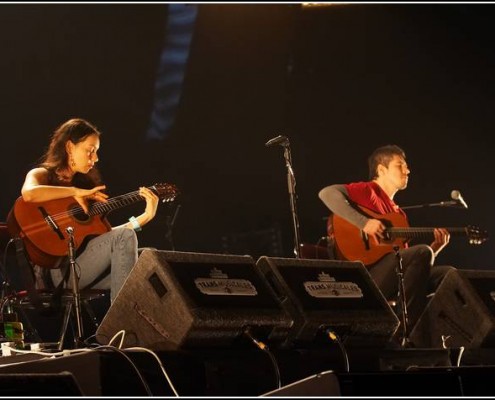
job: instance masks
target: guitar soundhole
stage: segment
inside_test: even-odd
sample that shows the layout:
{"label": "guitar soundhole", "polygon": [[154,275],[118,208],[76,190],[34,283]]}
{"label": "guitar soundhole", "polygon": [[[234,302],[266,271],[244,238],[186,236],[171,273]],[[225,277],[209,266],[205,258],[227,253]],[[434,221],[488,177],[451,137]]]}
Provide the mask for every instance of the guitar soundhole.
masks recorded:
{"label": "guitar soundhole", "polygon": [[81,223],[85,223],[89,221],[91,217],[84,212],[79,205],[80,204],[75,204],[77,205],[73,205],[70,209],[70,212],[74,219]]}

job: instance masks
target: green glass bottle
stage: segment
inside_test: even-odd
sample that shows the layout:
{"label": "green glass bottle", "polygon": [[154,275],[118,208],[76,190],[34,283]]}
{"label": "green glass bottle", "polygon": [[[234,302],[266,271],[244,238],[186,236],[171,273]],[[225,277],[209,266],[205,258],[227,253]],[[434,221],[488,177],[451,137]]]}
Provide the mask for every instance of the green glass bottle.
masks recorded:
{"label": "green glass bottle", "polygon": [[2,315],[3,333],[4,333],[5,341],[10,342],[14,342],[17,349],[24,349],[24,333],[23,324],[18,319],[18,315],[12,309],[11,304],[6,304],[5,311]]}

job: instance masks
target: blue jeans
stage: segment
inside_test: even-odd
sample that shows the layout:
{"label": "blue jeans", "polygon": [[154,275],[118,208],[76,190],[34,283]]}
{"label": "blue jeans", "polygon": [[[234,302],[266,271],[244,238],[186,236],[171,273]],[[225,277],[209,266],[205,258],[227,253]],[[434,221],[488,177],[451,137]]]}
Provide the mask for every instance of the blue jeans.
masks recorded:
{"label": "blue jeans", "polygon": [[[127,228],[117,228],[91,239],[88,243],[85,249],[76,259],[77,272],[79,273],[79,289],[84,289],[111,266],[110,273],[91,288],[97,289],[110,289],[110,300],[113,301],[122,287],[129,274],[136,263],[138,258],[138,241],[135,231]],[[54,285],[58,285],[63,278],[61,269],[54,269],[50,271]],[[67,283],[69,288],[72,288],[72,278],[70,277]]]}

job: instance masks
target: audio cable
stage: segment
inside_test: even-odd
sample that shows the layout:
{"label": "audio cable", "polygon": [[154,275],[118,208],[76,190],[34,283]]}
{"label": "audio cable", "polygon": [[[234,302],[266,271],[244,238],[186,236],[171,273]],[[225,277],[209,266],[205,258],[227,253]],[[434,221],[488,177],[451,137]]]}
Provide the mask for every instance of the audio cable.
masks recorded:
{"label": "audio cable", "polygon": [[251,340],[252,343],[258,348],[266,353],[269,357],[271,361],[274,368],[276,378],[276,382],[277,388],[281,388],[281,379],[279,367],[276,359],[273,354],[265,343],[261,341],[256,339],[252,334],[249,328],[244,329],[244,335]]}
{"label": "audio cable", "polygon": [[331,341],[336,342],[339,346],[344,357],[345,363],[345,370],[346,372],[350,372],[350,367],[348,355],[346,350],[340,338],[334,331],[329,328],[325,331]]}

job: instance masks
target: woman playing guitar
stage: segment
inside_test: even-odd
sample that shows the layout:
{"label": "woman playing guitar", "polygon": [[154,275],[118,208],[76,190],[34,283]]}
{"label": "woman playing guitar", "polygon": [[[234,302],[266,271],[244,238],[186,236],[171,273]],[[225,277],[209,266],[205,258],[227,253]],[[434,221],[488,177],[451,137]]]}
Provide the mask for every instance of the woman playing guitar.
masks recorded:
{"label": "woman playing guitar", "polygon": [[[100,176],[96,166],[100,144],[100,133],[97,128],[87,121],[75,118],[64,122],[53,133],[49,147],[42,159],[42,163],[28,172],[21,190],[22,195],[9,215],[8,222],[11,235],[21,237],[33,263],[49,269],[55,286],[64,278],[62,269],[58,268],[57,258],[39,250],[40,247],[54,247],[54,254],[67,254],[67,233],[65,227],[71,226],[74,230],[76,246],[76,263],[80,271],[79,288],[90,287],[102,289],[110,289],[110,297],[112,302],[138,259],[138,250],[137,231],[155,217],[159,199],[158,195],[149,188],[141,187],[135,195],[146,201],[145,211],[137,217],[131,217],[127,223],[112,228],[105,217],[90,216],[90,208],[92,203],[104,205],[109,202],[108,195],[103,192],[106,186],[101,184]],[[69,286],[73,279],[68,279]]]}

